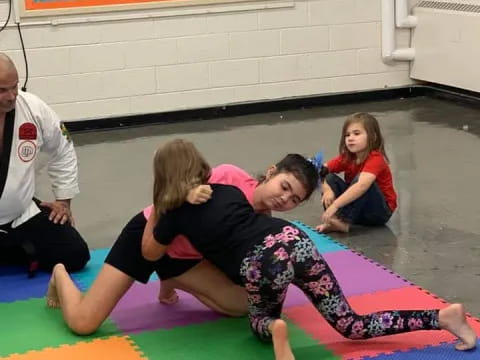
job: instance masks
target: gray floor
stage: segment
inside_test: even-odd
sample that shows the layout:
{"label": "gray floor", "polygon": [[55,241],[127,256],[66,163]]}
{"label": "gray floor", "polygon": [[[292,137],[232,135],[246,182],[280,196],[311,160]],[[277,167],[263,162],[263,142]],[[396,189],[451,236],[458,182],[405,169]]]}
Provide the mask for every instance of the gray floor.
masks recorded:
{"label": "gray floor", "polygon": [[[80,165],[82,193],[75,199],[74,209],[78,227],[93,248],[110,246],[127,220],[150,201],[152,155],[157,145],[168,139],[181,137],[193,140],[213,165],[221,163],[233,163],[256,175],[290,151],[309,155],[323,148],[328,158],[336,154],[341,127],[346,115],[358,111],[369,111],[377,116],[383,129],[399,199],[399,208],[387,227],[372,229],[356,229],[348,235],[333,235],[333,237],[392,269],[417,284],[428,289],[451,302],[462,301],[474,315],[480,315],[480,212],[478,187],[480,183],[479,157],[480,153],[480,110],[468,106],[429,98],[411,99],[314,108],[225,119],[219,119],[100,132],[74,134]],[[312,226],[317,224],[321,214],[319,195],[289,214],[278,214],[289,219],[298,219]],[[45,197],[45,188],[41,186],[39,195]]]}

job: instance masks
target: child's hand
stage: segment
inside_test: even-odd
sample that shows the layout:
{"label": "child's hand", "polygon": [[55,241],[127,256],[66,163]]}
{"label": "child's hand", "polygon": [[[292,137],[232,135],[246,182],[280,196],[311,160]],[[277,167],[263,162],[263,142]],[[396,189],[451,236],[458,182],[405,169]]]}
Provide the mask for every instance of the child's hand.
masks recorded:
{"label": "child's hand", "polygon": [[322,196],[322,202],[325,209],[328,209],[335,199],[335,194],[333,191],[329,190],[330,191],[325,191]]}
{"label": "child's hand", "polygon": [[325,210],[322,216],[322,222],[325,224],[329,224],[332,217],[334,217],[338,210],[339,210],[336,206],[332,204]]}
{"label": "child's hand", "polygon": [[200,185],[196,187],[192,189],[191,189],[187,195],[186,201],[190,203],[191,204],[201,204],[206,202],[211,198],[212,190],[210,185]]}

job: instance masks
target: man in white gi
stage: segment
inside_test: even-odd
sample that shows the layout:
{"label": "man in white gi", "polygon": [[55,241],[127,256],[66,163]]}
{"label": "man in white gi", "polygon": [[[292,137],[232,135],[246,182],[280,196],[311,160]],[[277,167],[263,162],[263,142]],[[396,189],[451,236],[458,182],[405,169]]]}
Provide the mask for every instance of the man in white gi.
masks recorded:
{"label": "man in white gi", "polygon": [[[90,258],[87,245],[74,226],[70,205],[71,199],[78,193],[77,160],[73,145],[66,130],[53,110],[35,95],[24,92],[18,92],[18,74],[14,64],[5,54],[0,53],[0,264],[11,263],[23,263],[28,266],[29,274],[33,275],[38,267],[49,270],[57,263],[63,263],[69,271],[77,271],[84,267]],[[50,157],[48,171],[52,187],[56,199],[53,203],[41,202],[34,198],[35,172],[35,162],[40,151],[47,153]]]}

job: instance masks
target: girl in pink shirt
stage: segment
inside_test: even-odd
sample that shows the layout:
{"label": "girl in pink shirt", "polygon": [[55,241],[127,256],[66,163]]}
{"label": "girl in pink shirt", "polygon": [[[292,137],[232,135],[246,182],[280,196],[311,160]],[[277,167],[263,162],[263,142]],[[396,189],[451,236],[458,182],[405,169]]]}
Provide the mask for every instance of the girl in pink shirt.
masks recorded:
{"label": "girl in pink shirt", "polygon": [[[239,315],[244,313],[246,301],[243,288],[236,286],[208,261],[200,261],[203,257],[198,253],[184,236],[178,236],[169,248],[166,256],[157,262],[156,271],[162,281],[159,299],[162,303],[170,304],[177,301],[178,297],[174,289],[178,288],[196,295],[202,301],[210,307],[220,312],[232,315]],[[289,154],[277,164],[267,169],[266,175],[259,181],[251,176],[243,170],[233,165],[225,164],[213,168],[209,182],[236,186],[241,190],[257,212],[261,212],[270,214],[272,210],[281,212],[290,210],[296,207],[299,203],[308,198],[315,187],[316,181],[312,181],[316,173],[306,174],[315,167],[302,156],[297,154]],[[302,187],[309,189],[306,194]]]}
{"label": "girl in pink shirt", "polygon": [[[244,315],[246,307],[246,299],[244,289],[234,284],[220,271],[198,253],[184,236],[178,236],[169,247],[168,253],[157,262],[155,270],[162,281],[159,297],[160,302],[167,304],[175,303],[178,299],[175,288],[183,290],[193,294],[208,306],[219,312],[231,315]],[[209,182],[236,186],[241,190],[257,212],[269,213],[273,210],[281,212],[293,209],[302,201],[307,199],[316,187],[317,181],[317,169],[301,155],[295,154],[289,154],[277,164],[267,169],[266,175],[259,181],[251,176],[243,170],[233,165],[221,165],[213,169]]]}

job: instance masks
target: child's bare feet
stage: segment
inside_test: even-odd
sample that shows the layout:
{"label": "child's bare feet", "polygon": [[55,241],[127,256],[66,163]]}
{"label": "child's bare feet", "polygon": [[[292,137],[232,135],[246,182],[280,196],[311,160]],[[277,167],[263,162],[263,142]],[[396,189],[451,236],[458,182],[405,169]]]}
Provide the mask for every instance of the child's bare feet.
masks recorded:
{"label": "child's bare feet", "polygon": [[159,298],[159,302],[164,304],[169,305],[177,303],[179,299],[178,294],[177,294],[175,289],[170,287],[171,286],[161,286],[159,295],[158,300]]}
{"label": "child's bare feet", "polygon": [[337,232],[348,233],[349,231],[350,225],[347,223],[335,217],[332,217],[329,223],[325,223],[317,226],[316,229],[317,231],[322,233]]}
{"label": "child's bare feet", "polygon": [[449,331],[459,338],[460,342],[454,347],[458,350],[463,351],[473,349],[476,345],[477,339],[477,335],[468,323],[463,305],[459,304],[453,304],[439,311],[439,324],[441,328]]}
{"label": "child's bare feet", "polygon": [[58,269],[66,271],[64,265],[62,264],[58,264],[53,268],[51,277],[49,281],[48,288],[46,296],[46,302],[48,307],[53,308],[60,308],[61,306],[58,296],[54,280],[56,271],[60,271]]}
{"label": "child's bare feet", "polygon": [[270,326],[271,330],[275,356],[275,360],[296,360],[291,349],[288,336],[288,332],[287,325],[285,321],[280,319],[276,319]]}

